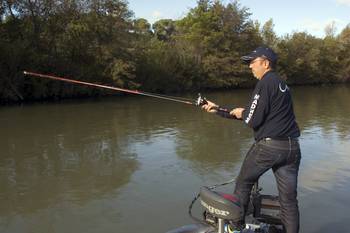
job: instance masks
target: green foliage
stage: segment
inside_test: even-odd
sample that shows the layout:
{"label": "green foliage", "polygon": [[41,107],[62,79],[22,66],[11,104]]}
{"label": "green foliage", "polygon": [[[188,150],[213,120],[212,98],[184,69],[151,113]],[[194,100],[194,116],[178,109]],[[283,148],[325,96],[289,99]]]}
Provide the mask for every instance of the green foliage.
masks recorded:
{"label": "green foliage", "polygon": [[273,30],[274,25],[272,19],[269,19],[263,26],[261,32],[262,37],[263,41],[264,44],[272,48],[275,48],[278,42],[278,39],[274,31]]}
{"label": "green foliage", "polygon": [[154,23],[152,27],[155,35],[156,36],[158,40],[168,41],[172,38],[171,37],[175,30],[175,25],[173,20],[169,19],[163,19]]}
{"label": "green foliage", "polygon": [[65,0],[61,1],[47,0],[28,1],[14,0],[0,2],[0,102],[31,100],[54,99],[111,94],[104,91],[53,81],[24,77],[23,70],[54,74],[81,80],[122,87],[162,93],[209,89],[245,87],[254,85],[255,81],[248,68],[241,63],[240,57],[260,45],[265,44],[275,49],[279,55],[279,71],[290,84],[312,84],[341,82],[350,80],[350,26],[346,27],[339,35],[335,35],[334,24],[327,26],[325,39],[316,38],[304,32],[299,32],[279,38],[275,35],[272,18],[261,26],[259,22],[251,20],[249,9],[242,7],[238,1],[232,1],[225,5],[220,0],[199,0],[196,7],[190,10],[186,16],[179,20],[161,19],[152,25],[145,19],[134,19],[126,1],[122,0]]}
{"label": "green foliage", "polygon": [[133,24],[134,30],[136,34],[147,35],[147,34],[152,35],[151,26],[149,22],[146,19],[140,18],[135,20],[134,19]]}
{"label": "green foliage", "polygon": [[153,38],[147,45],[144,51],[139,57],[137,69],[137,82],[142,83],[142,87],[147,90],[154,92],[159,92],[163,93],[170,92],[176,92],[188,90],[192,88],[196,88],[195,84],[198,78],[198,68],[190,54],[185,54],[175,45]]}
{"label": "green foliage", "polygon": [[342,32],[340,34],[337,39],[339,43],[340,50],[338,56],[338,60],[341,66],[339,71],[337,74],[338,79],[342,81],[350,81],[350,55],[349,57],[350,51],[350,24],[345,28],[344,28]]}
{"label": "green foliage", "polygon": [[279,55],[279,65],[281,73],[283,74],[289,83],[294,84],[308,84],[320,82],[319,77],[320,72],[319,67],[320,52],[321,53],[322,40],[314,37],[306,33],[302,32],[303,33],[295,33],[291,36],[287,36],[281,40],[277,47],[278,47],[277,52]]}
{"label": "green foliage", "polygon": [[337,75],[339,72],[341,68],[341,64],[339,60],[338,55],[340,54],[341,48],[338,41],[334,37],[330,36],[326,36],[322,41],[322,45],[320,51],[319,64],[320,74],[319,79],[323,82],[329,82],[333,83],[338,81]]}
{"label": "green foliage", "polygon": [[249,18],[250,14],[246,8],[241,8],[237,2],[230,3],[226,6],[219,1],[202,0],[198,2],[198,6],[190,11],[188,15],[177,23],[177,32],[174,37],[177,43],[182,45],[184,52],[192,55],[197,64],[200,69],[202,78],[201,83],[201,88],[221,88],[236,87],[245,82],[244,75],[244,70],[242,73],[242,65],[239,59],[241,55],[256,46],[261,41],[258,35],[258,32]]}
{"label": "green foliage", "polygon": [[[35,99],[60,98],[97,95],[101,93],[97,90],[44,80],[22,77],[22,71],[27,70],[55,74],[98,83],[120,84],[126,87],[132,86],[135,76],[133,56],[130,50],[134,36],[128,31],[132,28],[131,18],[132,14],[128,9],[125,2],[117,0],[65,1],[60,2],[49,0],[39,1],[12,1],[11,8],[13,13],[8,10],[5,20],[0,26],[1,35],[0,44],[2,53],[0,70],[2,75],[0,82],[3,89],[0,94],[3,101],[11,100],[15,101],[22,97],[27,100]],[[115,68],[116,64],[121,65],[119,69]]]}

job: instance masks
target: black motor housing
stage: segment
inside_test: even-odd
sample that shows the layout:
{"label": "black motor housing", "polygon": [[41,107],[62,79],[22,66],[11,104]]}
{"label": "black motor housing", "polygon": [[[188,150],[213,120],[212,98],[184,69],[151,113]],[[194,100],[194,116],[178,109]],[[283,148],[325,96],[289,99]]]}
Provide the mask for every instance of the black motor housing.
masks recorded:
{"label": "black motor housing", "polygon": [[201,203],[204,208],[210,213],[214,216],[225,220],[238,221],[241,219],[241,208],[240,206],[239,199],[233,195],[229,197],[223,196],[227,194],[224,194],[224,195],[214,191],[206,187],[202,187],[200,191]]}

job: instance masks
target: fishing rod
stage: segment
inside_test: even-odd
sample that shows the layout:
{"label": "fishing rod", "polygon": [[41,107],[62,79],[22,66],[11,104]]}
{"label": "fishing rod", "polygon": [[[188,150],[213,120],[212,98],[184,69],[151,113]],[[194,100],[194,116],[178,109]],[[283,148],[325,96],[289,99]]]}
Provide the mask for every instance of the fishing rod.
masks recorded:
{"label": "fishing rod", "polygon": [[[106,89],[123,92],[127,93],[140,95],[145,96],[172,101],[187,104],[189,105],[200,106],[204,105],[208,103],[206,99],[199,94],[198,93],[198,98],[195,100],[178,97],[164,95],[146,92],[141,91],[137,90],[132,90],[123,88],[104,85],[77,80],[65,78],[52,75],[38,73],[26,71],[22,71],[24,75],[31,76],[39,78],[44,78],[77,84],[88,86],[96,87]],[[215,110],[224,112],[228,113],[230,112],[228,109],[220,107],[214,107]]]}
{"label": "fishing rod", "polygon": [[71,79],[56,76],[26,71],[23,71],[24,75],[29,75],[35,77],[51,79],[66,82],[83,85],[96,87],[106,89],[117,91],[119,91],[127,93],[140,95],[157,98],[173,101],[183,103],[185,104],[196,105],[195,102],[194,102],[189,99],[175,97],[171,96],[167,96],[158,94],[156,94],[134,90],[127,89],[116,87],[104,85],[93,83]]}

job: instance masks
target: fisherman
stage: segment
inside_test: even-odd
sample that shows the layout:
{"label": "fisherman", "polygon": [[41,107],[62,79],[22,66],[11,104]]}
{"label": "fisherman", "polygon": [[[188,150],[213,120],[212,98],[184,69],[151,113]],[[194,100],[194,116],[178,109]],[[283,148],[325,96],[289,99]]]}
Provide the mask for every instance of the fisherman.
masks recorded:
{"label": "fisherman", "polygon": [[253,129],[255,141],[246,155],[237,178],[234,192],[240,199],[241,205],[243,209],[242,214],[242,222],[244,223],[245,215],[247,211],[251,191],[254,184],[267,170],[272,169],[275,177],[279,194],[279,198],[281,209],[281,220],[285,230],[288,233],[295,233],[299,232],[299,213],[297,197],[297,179],[301,156],[300,148],[298,140],[300,133],[295,117],[290,90],[286,84],[275,71],[277,60],[277,55],[271,48],[262,46],[256,49],[246,56],[241,57],[244,63],[248,64],[254,76],[259,80],[256,85],[249,102],[246,108],[236,108],[229,112],[217,111],[221,107],[210,101],[203,105],[202,108],[211,113],[216,113],[222,117],[241,119],[247,125]]}

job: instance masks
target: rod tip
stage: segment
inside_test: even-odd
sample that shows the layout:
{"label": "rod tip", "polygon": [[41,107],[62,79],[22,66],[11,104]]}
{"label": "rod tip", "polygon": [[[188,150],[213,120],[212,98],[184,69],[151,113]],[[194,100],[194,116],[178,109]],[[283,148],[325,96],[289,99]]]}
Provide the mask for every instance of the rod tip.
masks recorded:
{"label": "rod tip", "polygon": [[23,71],[23,74],[26,75],[27,75],[27,71]]}

